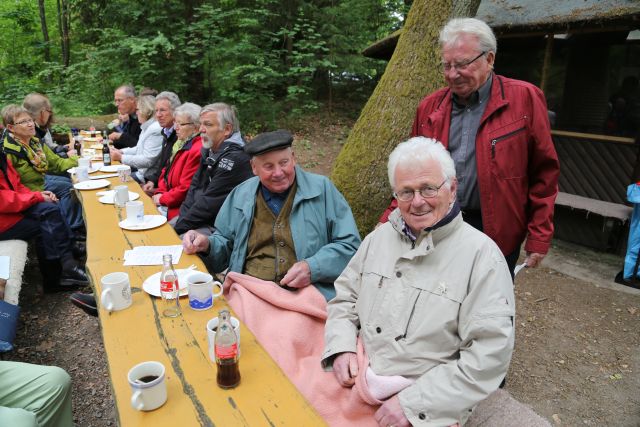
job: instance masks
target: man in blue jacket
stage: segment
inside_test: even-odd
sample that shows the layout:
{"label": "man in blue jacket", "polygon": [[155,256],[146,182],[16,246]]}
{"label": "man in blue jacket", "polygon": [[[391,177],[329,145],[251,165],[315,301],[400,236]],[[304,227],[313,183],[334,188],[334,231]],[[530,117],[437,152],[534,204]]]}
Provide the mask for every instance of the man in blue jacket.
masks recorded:
{"label": "man in blue jacket", "polygon": [[360,237],[348,203],[327,177],[303,171],[297,164],[291,146],[294,138],[290,132],[282,130],[260,134],[245,146],[245,152],[251,156],[251,167],[255,176],[236,187],[227,198],[216,218],[214,234],[208,237],[193,230],[188,231],[183,238],[184,251],[188,254],[201,253],[210,271],[221,272],[225,270],[240,272],[265,280],[273,281],[293,290],[313,284],[329,300],[335,296],[334,282],[360,245]]}

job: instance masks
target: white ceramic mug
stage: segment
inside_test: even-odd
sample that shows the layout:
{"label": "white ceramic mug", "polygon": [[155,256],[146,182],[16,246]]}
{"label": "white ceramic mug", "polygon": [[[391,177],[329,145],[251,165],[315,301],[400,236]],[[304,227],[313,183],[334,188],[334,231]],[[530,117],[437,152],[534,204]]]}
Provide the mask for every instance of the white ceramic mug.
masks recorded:
{"label": "white ceramic mug", "polygon": [[75,170],[75,172],[76,178],[78,182],[81,182],[89,180],[89,170],[87,167],[81,166],[77,166]]}
{"label": "white ceramic mug", "polygon": [[[89,157],[79,157],[78,160],[78,167],[86,167],[88,171],[91,167],[91,158]],[[81,153],[77,154],[80,155],[80,154]]]}
{"label": "white ceramic mug", "polygon": [[165,378],[165,368],[160,362],[152,361],[147,361],[139,364],[130,369],[128,376],[128,381],[132,391],[131,404],[134,409],[141,411],[151,411],[156,409],[163,405],[167,399],[167,394]]}
{"label": "white ceramic mug", "polygon": [[125,203],[127,222],[133,224],[141,224],[144,220],[144,206],[142,201],[129,201]]}
{"label": "white ceramic mug", "polygon": [[121,182],[126,182],[130,180],[131,174],[131,167],[127,165],[119,165],[117,169],[118,175]]}
{"label": "white ceramic mug", "polygon": [[[216,317],[209,320],[206,326],[208,341],[208,346],[209,356],[211,361],[215,362],[215,350],[214,346],[215,342],[215,338],[219,320],[220,318]],[[231,316],[230,320],[234,331],[237,337],[238,351],[239,356],[241,352],[240,341],[240,323],[238,319],[232,316]]]}
{"label": "white ceramic mug", "polygon": [[[190,307],[195,310],[205,310],[210,308],[213,306],[215,298],[221,296],[223,292],[223,288],[221,282],[213,280],[213,276],[207,273],[196,272],[189,275],[187,279],[189,302]],[[214,286],[219,287],[219,292],[215,293],[213,291]]]}
{"label": "white ceramic mug", "polygon": [[101,305],[109,312],[126,309],[132,304],[131,290],[129,278],[128,274],[124,272],[114,272],[106,275],[101,278],[102,289],[101,298]]}
{"label": "white ceramic mug", "polygon": [[116,186],[114,190],[114,204],[119,207],[124,207],[129,200],[129,193],[128,186],[124,185],[119,185],[121,186]]}

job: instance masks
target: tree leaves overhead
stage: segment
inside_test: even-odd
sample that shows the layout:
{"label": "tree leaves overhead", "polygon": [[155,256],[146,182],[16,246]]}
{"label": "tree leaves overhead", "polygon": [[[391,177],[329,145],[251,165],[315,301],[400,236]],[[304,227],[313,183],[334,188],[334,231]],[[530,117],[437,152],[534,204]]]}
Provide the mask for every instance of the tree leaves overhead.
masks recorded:
{"label": "tree leaves overhead", "polygon": [[[363,90],[366,97],[382,72],[386,63],[365,58],[360,54],[363,48],[397,28],[403,17],[405,2],[397,0],[253,0],[182,0],[132,2],[128,0],[44,0],[50,39],[48,45],[51,61],[46,61],[41,21],[37,3],[25,0],[0,0],[0,39],[7,48],[0,55],[0,72],[11,77],[0,82],[0,102],[18,101],[26,93],[36,90],[52,95],[56,109],[63,114],[107,113],[116,111],[111,102],[114,87],[124,83],[176,91],[182,99],[204,104],[215,101],[223,101],[237,104],[245,124],[251,123],[256,127],[269,127],[276,117],[312,109],[344,91],[352,97]],[[60,11],[69,10],[70,60],[66,67],[60,39]]]}

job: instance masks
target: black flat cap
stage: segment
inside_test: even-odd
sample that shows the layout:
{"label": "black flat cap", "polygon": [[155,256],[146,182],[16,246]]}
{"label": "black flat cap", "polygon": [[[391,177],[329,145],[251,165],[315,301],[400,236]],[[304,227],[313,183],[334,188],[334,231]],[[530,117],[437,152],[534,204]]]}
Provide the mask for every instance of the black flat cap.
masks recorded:
{"label": "black flat cap", "polygon": [[262,154],[270,151],[283,149],[291,146],[294,138],[290,131],[284,130],[277,130],[275,131],[262,133],[253,138],[250,142],[245,145],[244,150],[248,155],[253,156]]}

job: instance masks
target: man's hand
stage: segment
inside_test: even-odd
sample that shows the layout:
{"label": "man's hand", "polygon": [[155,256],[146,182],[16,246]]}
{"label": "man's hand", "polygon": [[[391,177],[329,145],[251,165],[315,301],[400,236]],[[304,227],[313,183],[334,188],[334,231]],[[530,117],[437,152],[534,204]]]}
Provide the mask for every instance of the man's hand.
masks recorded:
{"label": "man's hand", "polygon": [[118,149],[111,147],[110,148],[110,153],[112,161],[121,161],[122,157],[122,151]]}
{"label": "man's hand", "polygon": [[183,249],[186,254],[193,254],[199,252],[208,252],[210,246],[209,242],[208,237],[193,230],[189,230],[184,234],[183,239]]}
{"label": "man's hand", "polygon": [[309,266],[307,262],[303,260],[296,263],[289,269],[283,278],[280,282],[281,285],[285,285],[294,288],[302,288],[311,285],[311,274]]}
{"label": "man's hand", "polygon": [[43,197],[45,202],[58,202],[58,199],[56,195],[50,191],[42,191],[41,193]]}
{"label": "man's hand", "polygon": [[527,252],[526,255],[525,262],[528,268],[538,267],[544,258],[546,254],[535,253]]}
{"label": "man's hand", "polygon": [[142,190],[149,196],[152,197],[154,192],[154,184],[152,181],[148,181],[142,186]]}
{"label": "man's hand", "polygon": [[349,387],[353,386],[355,382],[355,378],[358,374],[358,367],[356,354],[352,352],[345,352],[338,355],[333,362],[333,372],[339,384],[344,387]]}
{"label": "man's hand", "polygon": [[161,205],[160,200],[161,196],[162,198],[162,193],[157,194],[153,195],[152,199],[156,206],[160,206]]}
{"label": "man's hand", "polygon": [[110,141],[114,142],[118,140],[121,136],[121,133],[117,132],[112,132],[108,137]]}
{"label": "man's hand", "polygon": [[406,417],[399,401],[398,395],[397,394],[384,402],[376,412],[374,416],[375,419],[381,427],[387,427],[391,426],[396,427],[410,427],[411,425],[409,421]]}

